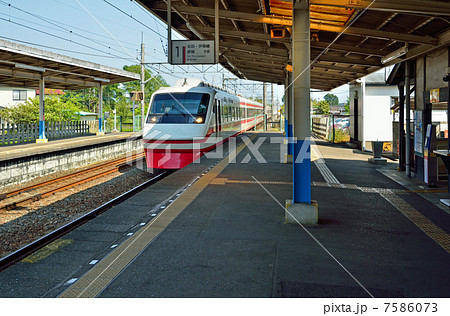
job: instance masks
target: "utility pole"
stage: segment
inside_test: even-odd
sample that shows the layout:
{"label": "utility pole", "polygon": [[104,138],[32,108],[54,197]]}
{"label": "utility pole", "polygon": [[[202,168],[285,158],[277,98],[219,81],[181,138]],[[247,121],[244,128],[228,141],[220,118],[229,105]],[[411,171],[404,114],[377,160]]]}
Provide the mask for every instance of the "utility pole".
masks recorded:
{"label": "utility pole", "polygon": [[142,31],[141,51],[141,73],[140,84],[142,93],[141,108],[141,129],[142,131],[144,126],[145,120],[145,116],[144,112],[145,104],[145,91],[144,93],[145,87],[145,69],[144,65],[145,53],[143,38],[143,33]]}

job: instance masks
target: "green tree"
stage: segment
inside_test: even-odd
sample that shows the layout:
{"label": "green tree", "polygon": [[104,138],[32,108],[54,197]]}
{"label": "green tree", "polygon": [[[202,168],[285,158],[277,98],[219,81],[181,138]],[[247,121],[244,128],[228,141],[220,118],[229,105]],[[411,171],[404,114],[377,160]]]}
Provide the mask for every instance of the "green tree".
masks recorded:
{"label": "green tree", "polygon": [[[146,113],[152,94],[161,87],[168,86],[167,82],[159,75],[154,76],[150,70],[145,69],[145,80],[146,81],[144,88],[144,92],[145,96],[144,99],[145,109],[145,113]],[[129,82],[123,83],[123,87],[126,92],[129,93],[133,91],[140,91],[141,89],[140,85],[140,81],[133,81]],[[123,67],[123,70],[140,74],[141,72],[141,65],[131,65],[129,66],[127,65]]]}
{"label": "green tree", "polygon": [[349,104],[350,106],[350,99],[348,95],[344,108],[345,109],[345,113],[350,113],[350,109]]}
{"label": "green tree", "polygon": [[[6,121],[17,124],[20,123],[35,123],[39,121],[39,96],[34,98],[30,98],[24,102],[16,104],[1,111],[1,115]],[[56,97],[45,97],[45,120],[49,122],[70,121],[68,120],[78,119],[76,113],[80,110],[76,103],[69,101],[64,101],[60,98],[55,96]]]}
{"label": "green tree", "polygon": [[324,96],[324,100],[330,105],[337,105],[339,104],[339,100],[337,96],[333,94],[332,94],[329,93]]}
{"label": "green tree", "polygon": [[314,111],[315,114],[329,114],[330,106],[328,102],[323,100],[320,101],[316,99],[312,99],[312,107]]}
{"label": "green tree", "polygon": [[74,90],[66,90],[64,95],[60,97],[63,102],[70,102],[75,103],[80,110],[90,112],[98,112],[98,88],[88,88],[90,89]]}
{"label": "green tree", "polygon": [[127,121],[130,119],[132,119],[132,110],[128,99],[124,97],[120,97],[122,98],[119,98],[115,106],[116,111],[116,115],[121,117],[123,122]]}
{"label": "green tree", "polygon": [[262,103],[263,102],[262,98],[258,97],[249,97],[249,99],[257,102]]}

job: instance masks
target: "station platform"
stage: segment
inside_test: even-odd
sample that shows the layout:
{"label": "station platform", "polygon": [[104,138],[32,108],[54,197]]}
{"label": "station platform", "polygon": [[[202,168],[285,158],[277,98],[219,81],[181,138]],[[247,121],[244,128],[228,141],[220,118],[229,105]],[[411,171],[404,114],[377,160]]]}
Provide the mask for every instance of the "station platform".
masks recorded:
{"label": "station platform", "polygon": [[87,167],[92,164],[101,163],[110,159],[114,159],[122,155],[132,152],[142,151],[141,132],[136,133],[128,132],[117,132],[98,136],[94,135],[90,136],[82,136],[53,140],[46,143],[30,143],[7,146],[0,147],[0,193],[6,190],[47,177],[51,177],[59,173]]}
{"label": "station platform", "polygon": [[115,133],[110,133],[100,136],[93,135],[89,136],[82,136],[51,140],[46,143],[27,143],[15,145],[3,146],[0,147],[0,162],[37,155],[46,154],[89,146],[113,142],[122,139],[134,136],[136,137],[142,133],[124,132],[113,132]]}
{"label": "station platform", "polygon": [[102,297],[106,298],[199,297],[450,297],[450,276],[447,269],[450,264],[450,218],[448,212],[425,197],[436,193],[408,182],[394,181],[398,174],[395,162],[382,166],[370,164],[367,160],[368,156],[340,146],[316,141],[312,149],[312,198],[318,202],[319,225],[308,227],[285,223],[285,201],[292,196],[292,165],[280,163],[280,133],[246,133],[237,138],[236,150],[230,141],[222,146],[224,156],[211,158],[204,157],[167,177],[56,241],[29,258],[0,273],[0,297]]}

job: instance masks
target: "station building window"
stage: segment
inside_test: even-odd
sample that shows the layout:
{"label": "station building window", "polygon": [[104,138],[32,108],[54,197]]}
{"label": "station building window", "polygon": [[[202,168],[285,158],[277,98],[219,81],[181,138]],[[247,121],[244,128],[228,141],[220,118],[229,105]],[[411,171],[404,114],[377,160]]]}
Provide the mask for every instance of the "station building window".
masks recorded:
{"label": "station building window", "polygon": [[25,90],[13,90],[13,101],[25,101],[27,98],[27,91]]}

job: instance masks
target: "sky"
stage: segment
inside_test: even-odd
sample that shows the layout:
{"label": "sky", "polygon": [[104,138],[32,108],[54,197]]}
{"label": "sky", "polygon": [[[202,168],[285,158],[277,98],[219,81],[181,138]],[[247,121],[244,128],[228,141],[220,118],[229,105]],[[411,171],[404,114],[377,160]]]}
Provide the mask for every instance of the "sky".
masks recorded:
{"label": "sky", "polygon": [[[165,52],[167,45],[167,26],[162,22],[134,1],[126,0],[0,0],[0,39],[11,41],[84,60],[122,69],[124,65],[138,64],[141,39],[145,43],[145,61],[149,63],[164,63],[168,61]],[[161,75],[171,86],[177,79],[189,77],[198,78],[218,86],[222,85],[223,77],[231,84],[227,87],[232,90],[231,83],[236,82],[235,76],[220,66],[200,66],[178,67],[154,64],[147,67],[153,72]],[[237,92],[247,97],[262,97],[262,84],[257,82],[241,80],[237,80],[241,85]],[[345,102],[348,94],[348,86],[346,85],[331,91],[339,97],[340,102]],[[274,98],[280,100],[284,93],[284,86],[274,85]],[[322,99],[326,93],[312,93],[311,97]],[[183,39],[180,35],[173,33],[173,39]]]}

